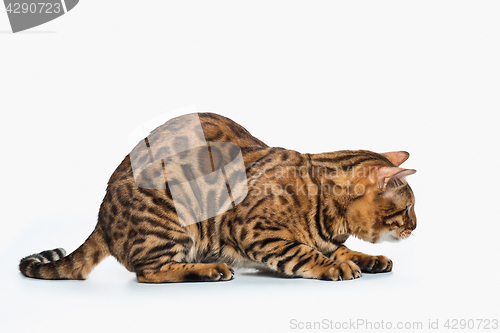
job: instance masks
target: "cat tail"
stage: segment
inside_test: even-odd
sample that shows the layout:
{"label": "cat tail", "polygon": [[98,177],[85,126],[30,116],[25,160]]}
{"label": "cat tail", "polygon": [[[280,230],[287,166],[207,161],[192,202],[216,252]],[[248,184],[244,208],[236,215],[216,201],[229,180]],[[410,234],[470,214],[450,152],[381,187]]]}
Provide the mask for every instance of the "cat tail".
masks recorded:
{"label": "cat tail", "polygon": [[62,279],[81,280],[85,280],[87,276],[91,271],[101,260],[110,255],[109,249],[104,239],[102,231],[98,226],[83,244],[73,252],[67,256],[65,250],[61,248],[46,251],[28,256],[22,259],[19,265],[19,269],[24,276],[33,278],[58,280]]}

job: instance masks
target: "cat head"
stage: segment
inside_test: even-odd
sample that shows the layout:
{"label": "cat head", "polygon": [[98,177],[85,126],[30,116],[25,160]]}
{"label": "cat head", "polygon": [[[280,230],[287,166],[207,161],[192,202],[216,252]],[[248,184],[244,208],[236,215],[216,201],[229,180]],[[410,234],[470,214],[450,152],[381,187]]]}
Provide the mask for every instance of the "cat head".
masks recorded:
{"label": "cat head", "polygon": [[409,153],[400,151],[381,154],[380,163],[364,167],[368,169],[367,177],[360,180],[365,189],[364,194],[352,202],[347,208],[347,218],[352,235],[375,244],[384,241],[396,241],[407,238],[416,227],[417,222],[414,208],[415,204],[415,198],[412,190],[406,180],[406,176],[413,174],[417,170],[400,168],[401,164],[408,159]]}

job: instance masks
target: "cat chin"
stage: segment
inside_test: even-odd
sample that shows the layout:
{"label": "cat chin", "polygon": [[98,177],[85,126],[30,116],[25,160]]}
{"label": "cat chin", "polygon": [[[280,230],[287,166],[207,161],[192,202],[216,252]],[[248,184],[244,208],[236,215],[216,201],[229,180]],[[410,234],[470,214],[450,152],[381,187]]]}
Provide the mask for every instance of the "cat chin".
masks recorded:
{"label": "cat chin", "polygon": [[402,240],[399,238],[397,238],[392,235],[392,233],[385,233],[381,234],[379,239],[376,243],[388,242],[395,243],[399,242]]}

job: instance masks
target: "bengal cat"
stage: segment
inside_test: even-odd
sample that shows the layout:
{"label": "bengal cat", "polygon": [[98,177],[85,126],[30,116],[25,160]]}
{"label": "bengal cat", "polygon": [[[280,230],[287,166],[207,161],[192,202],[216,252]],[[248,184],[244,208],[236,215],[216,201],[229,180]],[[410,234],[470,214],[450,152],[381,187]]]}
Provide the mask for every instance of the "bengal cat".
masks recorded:
{"label": "bengal cat", "polygon": [[[361,272],[378,273],[391,271],[394,263],[383,255],[373,256],[348,249],[344,244],[350,235],[372,243],[407,238],[416,227],[413,192],[404,177],[416,171],[399,167],[410,155],[405,152],[392,152],[380,154],[365,150],[304,154],[291,150],[270,147],[250,134],[246,129],[226,117],[211,113],[193,114],[203,129],[198,138],[206,141],[208,146],[189,149],[189,138],[177,137],[172,140],[164,133],[178,133],[182,117],[172,119],[152,132],[143,145],[147,149],[135,155],[128,154],[109,179],[105,197],[101,205],[95,230],[79,248],[66,257],[64,249],[46,251],[23,258],[19,267],[24,276],[42,279],[70,279],[83,280],[103,258],[112,255],[130,271],[136,274],[138,281],[150,283],[200,281],[224,281],[234,279],[233,267],[252,267],[271,270],[289,276],[336,281],[360,278]],[[194,220],[188,223],[181,215],[195,214],[200,204],[185,198],[183,190],[176,194],[185,199],[174,200],[172,190],[176,184],[189,184],[197,172],[208,176],[238,155],[242,155],[246,176],[243,196],[227,185],[230,201],[227,210],[198,222]],[[144,162],[158,158],[155,154],[175,153],[175,160],[169,160],[175,170],[166,175],[166,158],[159,168],[148,167],[141,171],[133,170],[134,159]],[[222,194],[210,190],[197,198],[210,206],[223,204]],[[187,165],[201,155],[199,150],[208,148],[209,160],[199,159],[194,167]],[[235,177],[227,167],[223,177],[228,181]],[[219,149],[217,143],[229,143],[230,150]],[[152,153],[151,142],[162,145]],[[193,184],[184,191],[199,191]],[[181,125],[188,128],[193,124],[188,121]]]}

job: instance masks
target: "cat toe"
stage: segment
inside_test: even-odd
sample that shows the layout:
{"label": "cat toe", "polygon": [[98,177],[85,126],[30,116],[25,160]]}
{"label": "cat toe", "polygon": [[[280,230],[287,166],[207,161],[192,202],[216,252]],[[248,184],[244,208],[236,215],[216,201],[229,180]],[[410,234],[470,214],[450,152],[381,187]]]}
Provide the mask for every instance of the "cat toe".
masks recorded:
{"label": "cat toe", "polygon": [[392,271],[393,264],[392,260],[389,259],[388,262],[387,266],[384,271],[384,272],[388,272]]}
{"label": "cat toe", "polygon": [[232,268],[225,264],[219,264],[217,265],[217,269],[218,271],[220,276],[219,277],[217,280],[222,281],[228,281],[234,279],[234,272]]}

